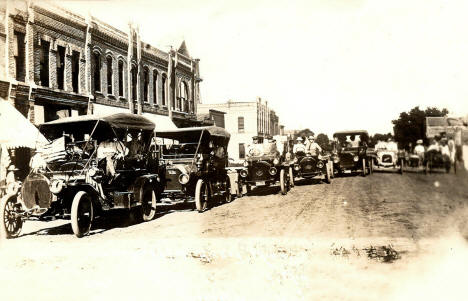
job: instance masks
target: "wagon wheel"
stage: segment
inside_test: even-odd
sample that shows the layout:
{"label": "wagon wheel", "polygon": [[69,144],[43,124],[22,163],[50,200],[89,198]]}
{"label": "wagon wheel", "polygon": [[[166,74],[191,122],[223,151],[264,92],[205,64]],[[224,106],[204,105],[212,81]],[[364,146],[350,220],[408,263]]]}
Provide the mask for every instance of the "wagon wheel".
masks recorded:
{"label": "wagon wheel", "polygon": [[365,177],[366,175],[366,160],[364,157],[362,160],[362,176]]}
{"label": "wagon wheel", "polygon": [[229,176],[226,176],[225,190],[224,195],[224,200],[226,203],[230,203],[232,200],[231,188],[231,184]]}
{"label": "wagon wheel", "polygon": [[155,216],[156,214],[156,210],[157,200],[156,193],[151,186],[152,185],[145,185],[141,197],[141,219],[144,221],[148,221],[152,220]]}
{"label": "wagon wheel", "polygon": [[7,238],[12,238],[17,237],[20,233],[22,228],[23,222],[21,218],[20,212],[21,206],[17,201],[17,196],[12,194],[7,194],[1,199],[0,204],[0,216],[1,220],[0,227],[0,237]]}
{"label": "wagon wheel", "polygon": [[295,186],[294,179],[293,168],[291,167],[289,167],[288,173],[289,177],[289,181],[290,187],[294,187]]}
{"label": "wagon wheel", "polygon": [[207,207],[210,195],[208,183],[201,179],[200,178],[197,182],[195,192],[195,203],[197,211],[201,213],[207,209]]}
{"label": "wagon wheel", "polygon": [[72,203],[71,212],[71,221],[73,233],[78,237],[82,237],[88,234],[91,228],[92,223],[94,215],[93,203],[89,194],[84,191],[79,191],[75,196]]}
{"label": "wagon wheel", "polygon": [[369,174],[373,174],[374,164],[374,158],[371,157],[369,161]]}
{"label": "wagon wheel", "polygon": [[283,169],[281,169],[280,174],[280,182],[281,194],[286,195],[288,190],[287,183],[286,184],[287,179],[285,174],[285,170]]}

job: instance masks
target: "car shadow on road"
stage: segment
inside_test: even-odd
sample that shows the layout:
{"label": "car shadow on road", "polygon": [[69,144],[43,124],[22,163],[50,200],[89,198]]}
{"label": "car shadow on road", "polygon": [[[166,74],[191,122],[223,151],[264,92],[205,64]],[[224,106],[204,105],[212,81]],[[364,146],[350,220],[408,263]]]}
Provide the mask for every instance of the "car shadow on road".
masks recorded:
{"label": "car shadow on road", "polygon": [[278,185],[274,185],[270,186],[263,186],[255,187],[249,192],[243,195],[248,196],[264,196],[274,194],[278,194],[280,190],[280,186]]}
{"label": "car shadow on road", "polygon": [[295,182],[295,186],[315,185],[325,183],[322,179],[316,179],[312,178],[314,179],[304,179],[296,180]]}
{"label": "car shadow on road", "polygon": [[[143,223],[137,216],[136,210],[120,209],[115,209],[103,213],[94,220],[89,236],[102,233],[109,230],[119,228],[125,228]],[[157,208],[157,212],[153,220],[157,219],[165,215],[178,211],[194,211],[194,204],[189,202],[182,202],[171,205],[161,204],[163,205],[158,204]],[[70,222],[57,226],[45,228],[24,234],[19,237],[25,236],[39,235],[73,235],[72,227]],[[63,219],[66,220],[70,219]]]}

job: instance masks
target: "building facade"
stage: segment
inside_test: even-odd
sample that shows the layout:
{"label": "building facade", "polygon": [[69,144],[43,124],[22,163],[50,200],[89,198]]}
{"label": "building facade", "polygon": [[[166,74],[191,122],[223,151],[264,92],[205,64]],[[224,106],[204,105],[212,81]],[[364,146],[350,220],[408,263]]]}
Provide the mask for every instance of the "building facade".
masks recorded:
{"label": "building facade", "polygon": [[279,117],[276,115],[275,111],[268,107],[268,102],[259,98],[252,102],[241,102],[229,101],[225,103],[211,104],[198,104],[198,114],[206,114],[211,110],[215,110],[225,112],[224,118],[226,130],[231,133],[231,137],[228,148],[229,157],[238,162],[244,159],[247,145],[251,143],[253,136],[258,136],[262,142],[263,137],[279,135],[280,131]]}
{"label": "building facade", "polygon": [[62,8],[41,2],[23,1],[1,1],[0,8],[0,97],[7,99],[33,123],[38,124],[67,116],[116,112],[129,112],[142,115],[161,123],[167,122],[166,126],[181,127],[191,126],[200,124],[196,118],[197,105],[200,101],[199,84],[201,80],[199,72],[199,60],[191,58],[184,41],[177,50],[172,49],[166,52],[141,41],[138,27],[129,24],[128,34],[92,17],[85,18]]}

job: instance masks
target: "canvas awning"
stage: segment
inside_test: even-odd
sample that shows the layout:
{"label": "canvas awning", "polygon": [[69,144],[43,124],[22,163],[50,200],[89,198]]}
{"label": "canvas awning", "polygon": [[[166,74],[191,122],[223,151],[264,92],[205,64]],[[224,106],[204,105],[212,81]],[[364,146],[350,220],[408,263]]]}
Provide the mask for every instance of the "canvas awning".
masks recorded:
{"label": "canvas awning", "polygon": [[155,129],[156,132],[165,131],[169,131],[178,129],[178,128],[174,123],[169,116],[165,116],[157,114],[145,113],[142,114],[142,115],[155,123],[156,126]]}
{"label": "canvas awning", "polygon": [[0,143],[5,145],[8,148],[27,147],[32,148],[36,148],[36,145],[43,143],[47,143],[46,139],[32,123],[7,101],[3,99],[0,99]]}

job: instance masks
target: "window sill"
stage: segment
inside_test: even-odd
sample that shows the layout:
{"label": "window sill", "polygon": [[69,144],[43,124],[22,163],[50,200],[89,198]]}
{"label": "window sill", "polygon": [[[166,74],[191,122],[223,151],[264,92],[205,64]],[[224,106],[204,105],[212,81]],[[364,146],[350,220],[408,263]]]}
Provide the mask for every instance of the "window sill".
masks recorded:
{"label": "window sill", "polygon": [[123,96],[119,96],[118,99],[122,101],[126,101],[126,98]]}
{"label": "window sill", "polygon": [[115,100],[117,98],[112,94],[108,94],[107,97]]}

